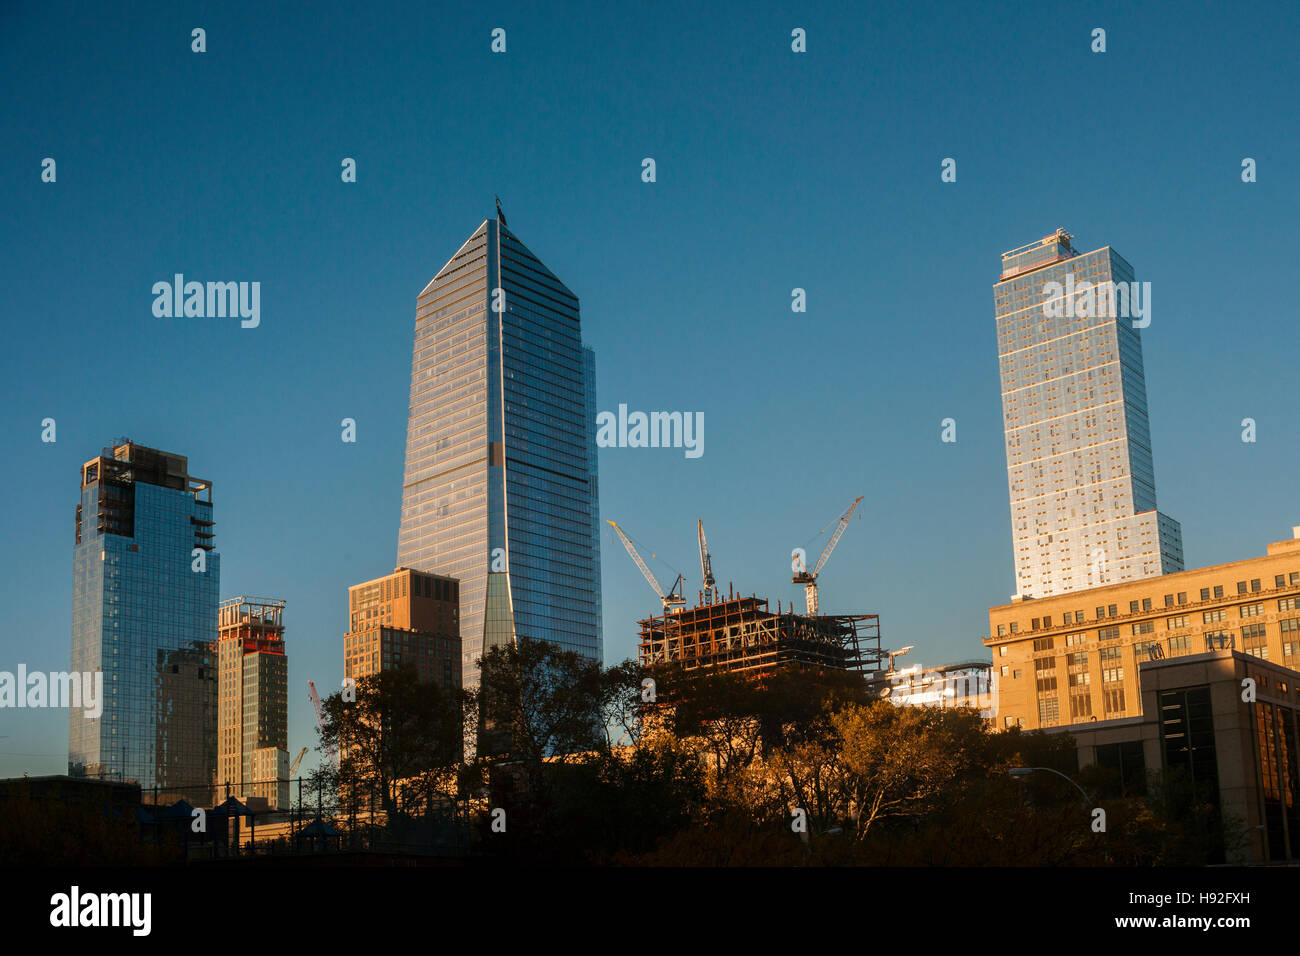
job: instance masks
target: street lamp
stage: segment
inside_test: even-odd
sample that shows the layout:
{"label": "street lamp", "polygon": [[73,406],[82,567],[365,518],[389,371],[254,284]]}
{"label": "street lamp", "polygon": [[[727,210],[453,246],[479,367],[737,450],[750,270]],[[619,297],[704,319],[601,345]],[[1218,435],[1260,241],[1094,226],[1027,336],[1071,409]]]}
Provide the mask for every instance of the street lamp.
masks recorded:
{"label": "street lamp", "polygon": [[[1051,773],[1067,781],[1078,790],[1084,801],[1085,808],[1092,810],[1092,799],[1084,788],[1070,777],[1061,772],[1049,767],[1014,767],[1007,771],[1008,775],[1020,779],[1024,779],[1036,772],[1046,772]],[[1110,858],[1108,848],[1103,848],[1104,860],[1109,864]]]}
{"label": "street lamp", "polygon": [[1007,771],[1010,776],[1017,778],[1025,778],[1036,772],[1047,772],[1055,774],[1068,782],[1079,791],[1087,805],[1091,805],[1092,799],[1082,786],[1068,776],[1052,768],[1046,767],[1014,767]]}

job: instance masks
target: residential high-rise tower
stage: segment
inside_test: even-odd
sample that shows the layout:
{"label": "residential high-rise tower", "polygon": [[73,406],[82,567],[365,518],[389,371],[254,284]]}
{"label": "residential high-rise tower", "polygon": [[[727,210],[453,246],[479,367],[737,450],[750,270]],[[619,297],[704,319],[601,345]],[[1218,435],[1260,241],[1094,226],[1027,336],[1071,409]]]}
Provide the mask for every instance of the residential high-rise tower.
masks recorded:
{"label": "residential high-rise tower", "polygon": [[994,289],[1017,590],[1016,598],[1037,598],[1178,571],[1184,568],[1180,525],[1157,510],[1140,329],[1149,320],[1150,292],[1135,286],[1132,267],[1109,246],[1081,254],[1072,249],[1070,235],[1062,229],[1038,241],[1002,254],[1002,274]]}
{"label": "residential high-rise tower", "polygon": [[220,564],[214,546],[211,483],[189,476],[187,458],[121,440],[81,467],[81,498],[76,510],[72,615],[71,669],[76,672],[103,671],[103,712],[90,720],[77,708],[70,714],[69,769],[70,774],[138,781],[143,788],[165,787],[158,798],[209,802],[216,765],[216,673],[214,656]]}
{"label": "residential high-rise tower", "polygon": [[240,597],[223,602],[219,607],[218,666],[218,796],[232,795],[264,798],[273,809],[289,806],[288,703],[288,672],[284,641],[283,600]]}

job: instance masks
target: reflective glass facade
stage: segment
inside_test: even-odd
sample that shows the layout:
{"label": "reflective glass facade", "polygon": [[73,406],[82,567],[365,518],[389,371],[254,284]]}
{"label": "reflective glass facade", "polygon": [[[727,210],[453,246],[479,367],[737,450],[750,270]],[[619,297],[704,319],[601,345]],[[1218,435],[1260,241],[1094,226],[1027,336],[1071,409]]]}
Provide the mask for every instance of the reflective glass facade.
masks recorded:
{"label": "reflective glass facade", "polygon": [[478,683],[476,662],[486,648],[524,637],[548,640],[598,660],[602,659],[594,353],[582,345],[578,298],[497,218],[484,222],[418,296],[398,565],[459,579],[463,682],[467,687]]}
{"label": "reflective glass facade", "polygon": [[1183,570],[1181,530],[1177,522],[1157,511],[1140,330],[1114,298],[1098,297],[1092,309],[1063,308],[1063,294],[1047,288],[1049,283],[1132,283],[1133,268],[1109,246],[1079,255],[1072,248],[1064,230],[1002,256],[1002,278],[994,288],[1017,589],[1018,596],[1035,598]]}
{"label": "reflective glass facade", "polygon": [[[216,633],[220,562],[213,545],[211,486],[188,476],[185,458],[123,442],[83,466],[74,551],[71,662],[72,671],[103,671],[104,708],[99,719],[87,719],[76,708],[70,714],[69,773],[135,781],[146,788],[165,787],[172,798],[208,801],[216,764]],[[204,570],[195,570],[194,549],[201,550]]]}

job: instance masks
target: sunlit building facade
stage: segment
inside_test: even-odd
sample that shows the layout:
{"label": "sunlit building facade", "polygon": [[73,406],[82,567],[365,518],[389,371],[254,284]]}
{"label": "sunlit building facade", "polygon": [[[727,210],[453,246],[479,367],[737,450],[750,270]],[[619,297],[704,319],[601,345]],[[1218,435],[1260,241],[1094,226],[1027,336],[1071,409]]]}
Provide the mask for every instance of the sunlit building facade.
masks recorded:
{"label": "sunlit building facade", "polygon": [[285,650],[283,616],[285,601],[241,596],[221,603],[219,610],[218,655],[218,787],[221,795],[262,798],[272,809],[289,806],[288,753],[288,662]]}
{"label": "sunlit building facade", "polygon": [[488,647],[512,643],[519,637],[547,640],[597,660],[602,657],[594,353],[582,344],[578,298],[507,228],[503,216],[484,221],[421,292],[417,304],[402,509],[397,564],[458,580],[463,685],[477,684],[477,660]]}
{"label": "sunlit building facade", "polygon": [[122,440],[82,466],[80,498],[76,511],[73,581],[71,671],[103,671],[104,707],[98,719],[88,719],[76,708],[70,714],[69,769],[70,774],[139,782],[143,788],[167,788],[162,798],[208,801],[216,768],[216,631],[220,560],[214,548],[211,483],[190,476],[186,458]]}
{"label": "sunlit building facade", "polygon": [[344,637],[344,676],[355,680],[407,663],[413,665],[420,680],[435,683],[447,691],[461,687],[461,643],[459,635],[459,583],[454,579],[398,567],[393,573],[349,588],[349,631]]}
{"label": "sunlit building facade", "polygon": [[[1062,231],[1003,254],[1000,280],[994,288],[1017,596],[1039,598],[1178,571],[1184,567],[1180,524],[1158,512],[1140,331],[1144,320],[1133,313],[1151,302],[1127,298],[1134,278],[1133,268],[1109,246],[1080,254],[1071,247],[1071,235]],[[1062,291],[1086,288],[1083,283],[1110,289],[1110,283],[1123,283],[1122,296],[1089,297]]]}

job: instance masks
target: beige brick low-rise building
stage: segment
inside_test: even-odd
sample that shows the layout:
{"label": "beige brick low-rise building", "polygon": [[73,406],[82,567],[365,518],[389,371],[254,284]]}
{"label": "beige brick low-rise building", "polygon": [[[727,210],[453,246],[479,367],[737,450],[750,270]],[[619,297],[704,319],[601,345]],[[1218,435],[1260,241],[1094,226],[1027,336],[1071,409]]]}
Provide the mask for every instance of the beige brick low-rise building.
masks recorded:
{"label": "beige brick low-rise building", "polygon": [[1292,669],[1300,669],[1300,527],[1291,539],[1269,544],[1264,556],[1036,599],[1023,599],[989,609],[989,635],[983,642],[992,652],[997,726],[1033,729],[1141,716],[1143,708],[1137,669],[1142,662],[1231,649]]}

